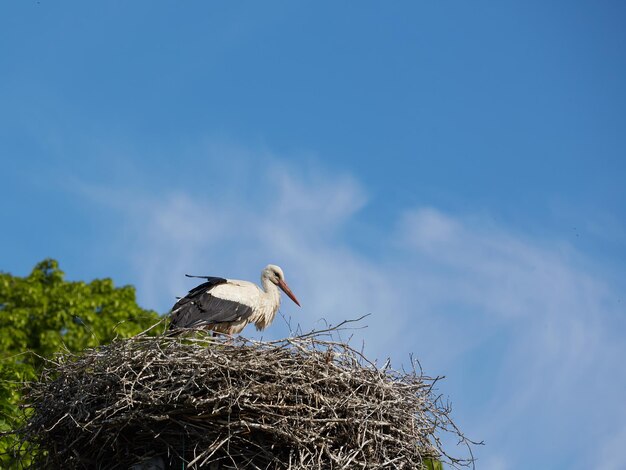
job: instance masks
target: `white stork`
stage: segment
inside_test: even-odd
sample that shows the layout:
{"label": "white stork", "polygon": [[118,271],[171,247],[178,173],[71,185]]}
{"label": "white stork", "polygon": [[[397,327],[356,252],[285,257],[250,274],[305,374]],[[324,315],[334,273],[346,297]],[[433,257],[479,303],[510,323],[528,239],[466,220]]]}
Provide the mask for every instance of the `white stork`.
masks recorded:
{"label": "white stork", "polygon": [[269,264],[261,273],[262,290],[256,284],[246,281],[225,279],[217,277],[201,276],[186,276],[206,279],[206,282],[194,288],[184,297],[179,299],[171,310],[170,330],[189,328],[202,328],[229,334],[238,334],[250,323],[254,323],[258,330],[263,330],[273,321],[280,304],[280,287],[299,307],[300,304],[286,283],[282,269],[275,265]]}

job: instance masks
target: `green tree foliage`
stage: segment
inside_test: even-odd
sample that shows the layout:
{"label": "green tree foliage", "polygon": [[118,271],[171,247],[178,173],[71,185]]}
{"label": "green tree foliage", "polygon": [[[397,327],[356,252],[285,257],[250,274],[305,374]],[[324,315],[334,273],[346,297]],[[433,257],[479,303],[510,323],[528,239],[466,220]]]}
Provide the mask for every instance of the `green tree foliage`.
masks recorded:
{"label": "green tree foliage", "polygon": [[443,470],[443,464],[438,460],[427,458],[429,459],[424,459],[423,466],[423,470]]}
{"label": "green tree foliage", "polygon": [[[53,357],[56,352],[67,350],[75,352],[109,342],[118,337],[130,337],[148,328],[159,320],[158,313],[140,308],[136,303],[135,290],[132,286],[115,287],[111,279],[96,279],[89,283],[66,281],[56,260],[48,259],[37,264],[29,276],[23,278],[0,272],[0,431],[6,431],[20,425],[23,419],[18,407],[23,383],[36,378],[46,359]],[[6,468],[11,465],[9,457],[3,454],[12,443],[10,437],[2,437],[0,441],[0,467]]]}

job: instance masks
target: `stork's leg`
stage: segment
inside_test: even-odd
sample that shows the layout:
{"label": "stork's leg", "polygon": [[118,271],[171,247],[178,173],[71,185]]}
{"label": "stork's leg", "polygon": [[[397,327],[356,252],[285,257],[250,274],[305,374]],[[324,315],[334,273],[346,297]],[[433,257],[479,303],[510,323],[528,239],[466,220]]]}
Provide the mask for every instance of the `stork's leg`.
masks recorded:
{"label": "stork's leg", "polygon": [[213,333],[212,331],[214,337],[222,337],[226,339],[227,340],[223,343],[227,345],[232,345],[234,341],[235,337],[235,336],[229,333],[214,330]]}

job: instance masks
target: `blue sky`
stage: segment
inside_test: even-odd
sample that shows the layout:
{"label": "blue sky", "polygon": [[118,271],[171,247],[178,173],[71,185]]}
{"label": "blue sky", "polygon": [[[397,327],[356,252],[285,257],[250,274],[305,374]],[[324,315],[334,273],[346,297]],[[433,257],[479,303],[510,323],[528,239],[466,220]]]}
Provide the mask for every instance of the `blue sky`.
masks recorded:
{"label": "blue sky", "polygon": [[[371,356],[404,364],[412,352],[429,374],[447,376],[439,390],[452,401],[458,423],[469,436],[487,443],[476,450],[477,468],[499,470],[528,468],[528,456],[550,469],[626,468],[625,342],[626,180],[626,7],[620,1],[383,2],[90,2],[6,1],[0,7],[0,156],[2,160],[0,269],[23,276],[43,257],[57,257],[70,280],[112,277],[118,284],[135,284],[141,306],[166,313],[175,297],[192,287],[184,272],[254,279],[269,261],[281,265],[303,308],[285,302],[281,312],[306,329],[370,313],[367,329],[353,332]],[[287,335],[286,322],[279,318],[264,337]]]}

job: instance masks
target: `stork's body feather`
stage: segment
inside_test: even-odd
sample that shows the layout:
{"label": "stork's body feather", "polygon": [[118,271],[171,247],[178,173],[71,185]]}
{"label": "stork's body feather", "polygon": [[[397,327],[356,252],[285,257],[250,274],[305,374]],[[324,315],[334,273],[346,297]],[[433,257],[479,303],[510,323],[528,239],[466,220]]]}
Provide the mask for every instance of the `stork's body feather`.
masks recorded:
{"label": "stork's body feather", "polygon": [[273,321],[280,304],[279,286],[297,303],[296,299],[284,282],[282,271],[277,266],[270,265],[264,269],[261,278],[263,289],[248,281],[232,280],[215,277],[205,277],[208,281],[191,290],[188,294],[177,302],[172,309],[170,329],[191,328],[205,328],[230,334],[240,333],[250,323],[254,323],[257,329],[261,330],[265,328]]}

